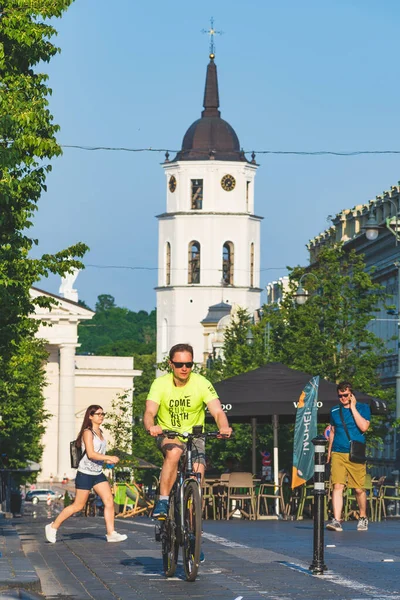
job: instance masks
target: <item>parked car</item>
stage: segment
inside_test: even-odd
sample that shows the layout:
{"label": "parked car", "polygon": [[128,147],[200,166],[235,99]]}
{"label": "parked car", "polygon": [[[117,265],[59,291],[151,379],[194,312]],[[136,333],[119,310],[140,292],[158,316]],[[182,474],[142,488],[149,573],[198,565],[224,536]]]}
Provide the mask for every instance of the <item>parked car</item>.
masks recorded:
{"label": "parked car", "polygon": [[63,496],[62,494],[54,492],[53,490],[45,489],[34,489],[36,490],[31,490],[27,492],[25,497],[25,501],[32,501],[33,504],[37,504],[39,502],[43,502],[47,501],[49,495],[53,501],[54,500],[62,498]]}

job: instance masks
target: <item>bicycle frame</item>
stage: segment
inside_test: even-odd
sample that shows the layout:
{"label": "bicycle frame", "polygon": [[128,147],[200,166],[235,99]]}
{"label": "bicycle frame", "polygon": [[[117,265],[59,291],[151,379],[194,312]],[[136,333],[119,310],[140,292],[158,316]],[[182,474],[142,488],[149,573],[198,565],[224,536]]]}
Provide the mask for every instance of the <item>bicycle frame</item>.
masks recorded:
{"label": "bicycle frame", "polygon": [[[202,433],[202,427],[198,428],[193,427],[193,433],[183,433],[172,431],[164,431],[163,435],[171,439],[178,437],[186,438],[186,452],[179,462],[177,476],[170,494],[173,498],[174,513],[163,522],[156,526],[156,540],[163,542],[163,558],[165,566],[165,573],[169,577],[174,574],[177,562],[177,548],[182,546],[183,550],[184,567],[187,581],[194,581],[197,575],[201,545],[201,473],[193,471],[193,444],[195,439],[215,437],[220,436],[219,432]],[[188,528],[188,505],[191,516],[189,520],[190,524]],[[171,538],[170,530],[172,524],[174,533]],[[171,498],[169,506],[173,504]]]}

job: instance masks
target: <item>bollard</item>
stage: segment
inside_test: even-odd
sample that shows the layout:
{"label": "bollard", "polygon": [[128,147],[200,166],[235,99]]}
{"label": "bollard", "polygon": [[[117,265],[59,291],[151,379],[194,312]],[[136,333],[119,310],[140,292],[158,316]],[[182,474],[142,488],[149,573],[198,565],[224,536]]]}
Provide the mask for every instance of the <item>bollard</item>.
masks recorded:
{"label": "bollard", "polygon": [[322,574],[327,568],[324,562],[324,504],[326,492],[325,487],[325,456],[326,446],[328,442],[324,436],[318,436],[312,440],[314,447],[314,491],[313,489],[314,499],[313,515],[314,521],[314,533],[313,560],[310,566],[310,570],[314,574]]}

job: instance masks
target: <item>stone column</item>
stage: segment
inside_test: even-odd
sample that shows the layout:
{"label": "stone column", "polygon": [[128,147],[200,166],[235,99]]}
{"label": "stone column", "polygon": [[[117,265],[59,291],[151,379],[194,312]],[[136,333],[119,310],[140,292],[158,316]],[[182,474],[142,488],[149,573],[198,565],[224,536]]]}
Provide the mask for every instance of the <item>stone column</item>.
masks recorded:
{"label": "stone column", "polygon": [[59,389],[59,406],[58,429],[58,477],[62,479],[66,473],[69,478],[76,472],[70,468],[70,459],[69,444],[75,437],[75,354],[76,344],[60,344],[60,366]]}

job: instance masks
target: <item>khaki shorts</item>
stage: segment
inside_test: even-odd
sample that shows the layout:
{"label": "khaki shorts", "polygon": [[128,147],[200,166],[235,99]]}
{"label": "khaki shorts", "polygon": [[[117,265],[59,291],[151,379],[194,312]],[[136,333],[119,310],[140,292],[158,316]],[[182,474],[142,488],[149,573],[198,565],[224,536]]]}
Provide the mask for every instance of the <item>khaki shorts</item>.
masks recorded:
{"label": "khaki shorts", "polygon": [[[192,462],[206,466],[205,442],[204,438],[198,438],[193,441],[192,454]],[[165,457],[168,447],[174,447],[179,446],[183,451],[183,457],[186,453],[186,444],[175,438],[175,440],[168,440],[164,442],[167,438],[158,435],[157,440],[157,445]]]}
{"label": "khaki shorts", "polygon": [[331,456],[331,476],[332,484],[343,484],[348,486],[349,488],[364,489],[366,472],[366,465],[354,463],[349,460],[349,454],[345,453],[333,452]]}

